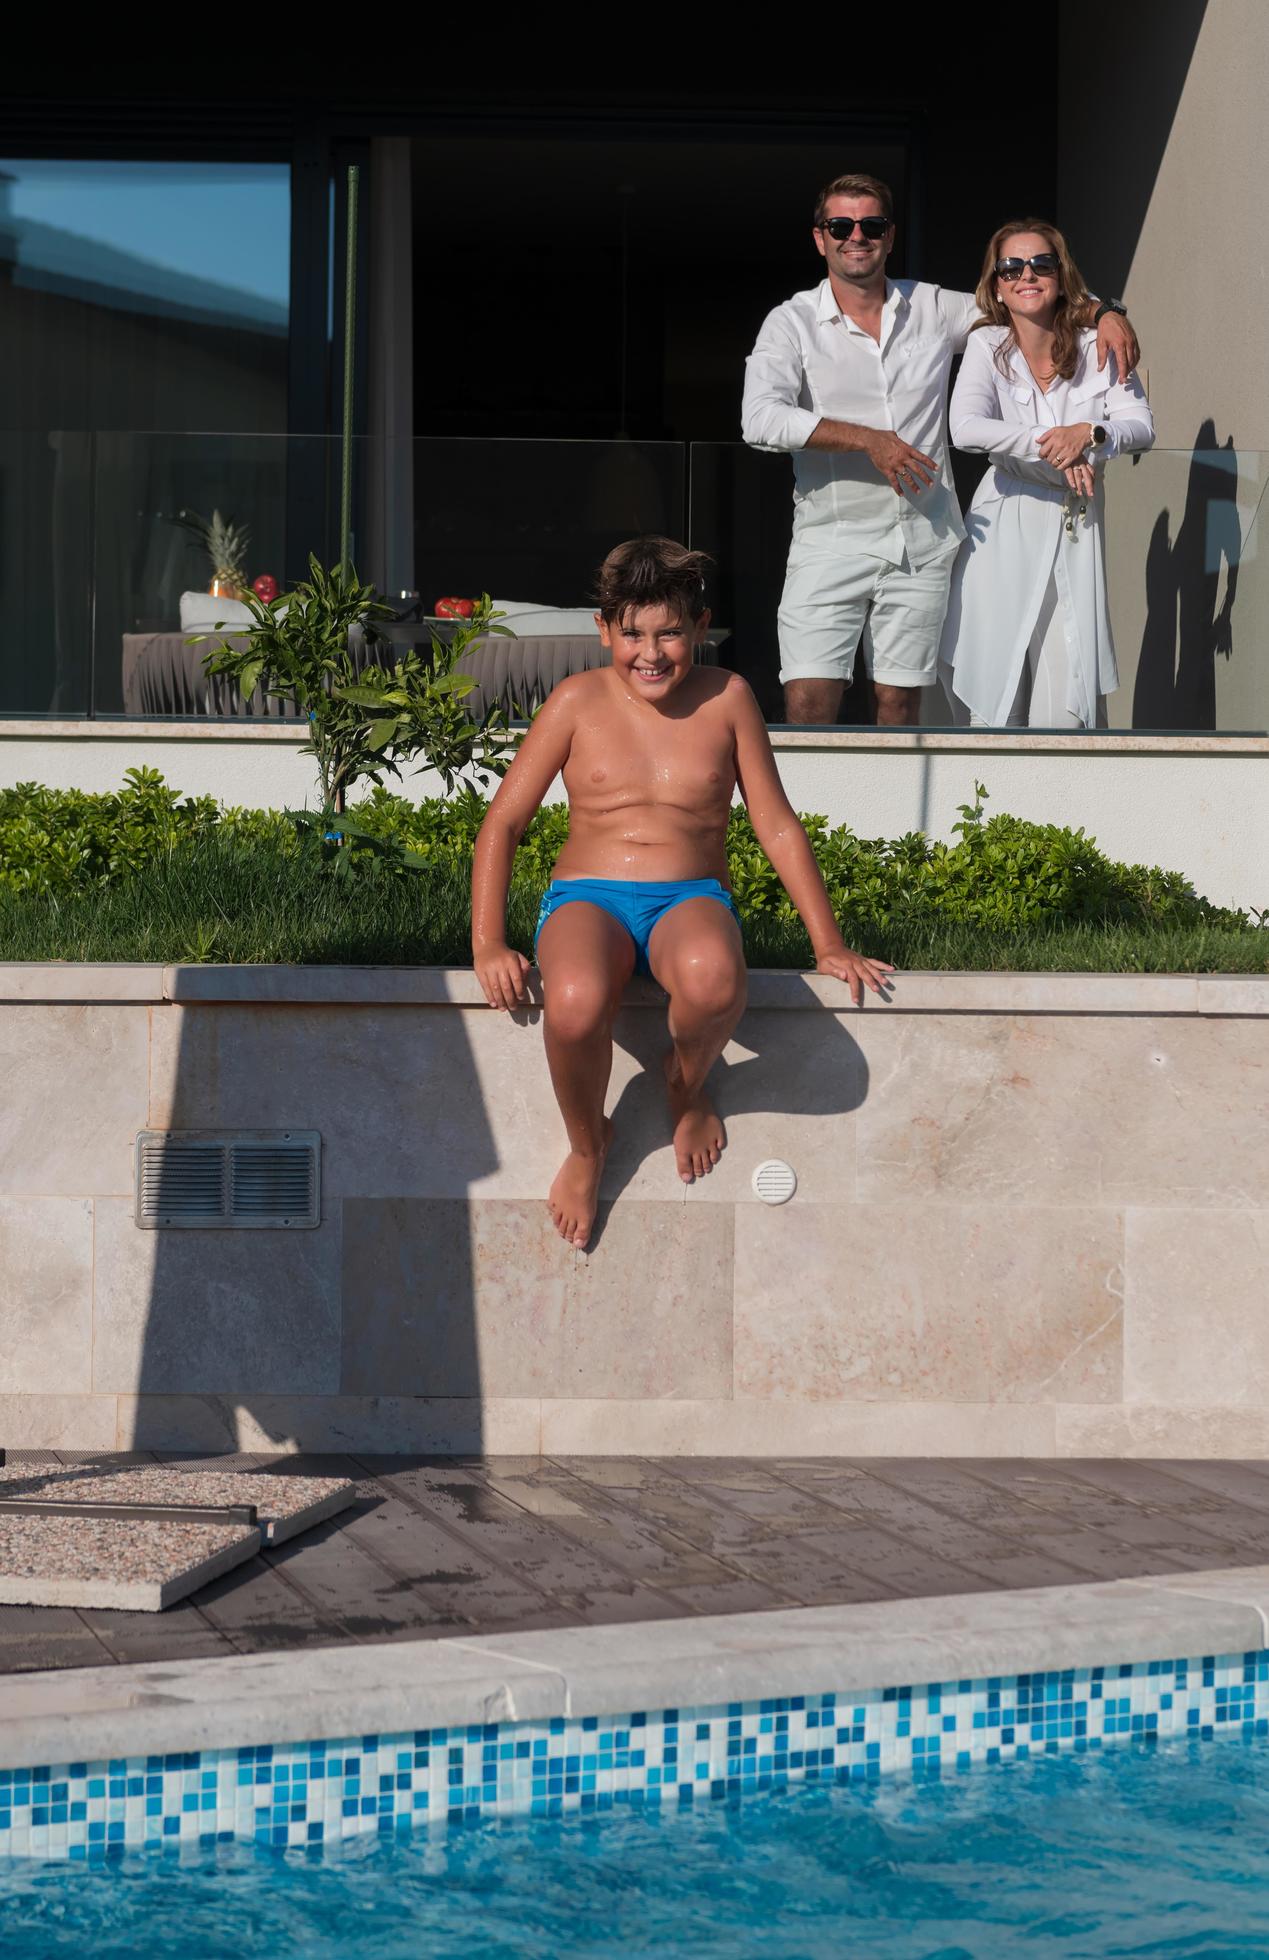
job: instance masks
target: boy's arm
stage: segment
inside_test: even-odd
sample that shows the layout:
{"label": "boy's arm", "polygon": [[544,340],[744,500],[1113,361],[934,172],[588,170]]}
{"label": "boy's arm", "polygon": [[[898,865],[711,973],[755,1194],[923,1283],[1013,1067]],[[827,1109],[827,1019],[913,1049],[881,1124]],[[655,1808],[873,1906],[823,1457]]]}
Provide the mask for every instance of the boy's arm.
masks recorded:
{"label": "boy's arm", "polygon": [[483,822],[475,846],[472,877],[472,933],[473,965],[489,1005],[507,1010],[523,1003],[526,997],[524,978],[531,963],[506,943],[506,903],[516,848],[553,780],[568,758],[575,718],[572,683],[567,680],[553,690],[529,728]]}
{"label": "boy's arm", "polygon": [[856,1006],[862,1004],[864,986],[881,994],[885,976],[895,970],[888,964],[859,956],[845,946],[806,832],[783,790],[764,721],[749,687],[736,675],[728,686],[733,702],[738,784],[756,835],[808,930],[818,970],[848,982]]}

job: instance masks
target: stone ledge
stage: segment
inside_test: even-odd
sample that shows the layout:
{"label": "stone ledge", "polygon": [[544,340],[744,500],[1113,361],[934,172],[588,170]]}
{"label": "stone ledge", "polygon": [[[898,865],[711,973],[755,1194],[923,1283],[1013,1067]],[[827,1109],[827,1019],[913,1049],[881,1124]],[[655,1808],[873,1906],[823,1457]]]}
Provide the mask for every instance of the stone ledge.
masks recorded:
{"label": "stone ledge", "polygon": [[308,738],[306,725],[300,722],[237,720],[218,721],[207,716],[187,720],[77,719],[0,719],[0,742],[146,743],[150,742],[279,743],[298,749]]}
{"label": "stone ledge", "polygon": [[[1269,1016],[1269,978],[1251,975],[952,972],[899,973],[888,1000],[867,996],[863,1010],[855,1010],[845,983],[811,973],[754,968],[749,975],[749,1009],[952,1014],[1168,1015],[1259,1018]],[[447,967],[84,964],[58,963],[0,963],[0,1004],[77,1002],[173,1004],[486,1007],[484,997],[471,969]],[[626,1007],[661,1007],[666,996],[651,980],[635,980],[626,988]],[[529,978],[529,1017],[541,1007],[540,978],[534,971]]]}
{"label": "stone ledge", "polygon": [[804,1693],[855,1692],[894,1685],[1257,1650],[1266,1644],[1269,1566],[1141,1580],[648,1623],[19,1675],[8,1681],[0,1718],[0,1764],[6,1768],[409,1730],[417,1728],[612,1714]]}
{"label": "stone ledge", "polygon": [[37,963],[0,962],[0,1003],[19,1004],[93,1003],[116,1004],[155,1003],[164,1001],[164,968],[156,964],[84,963],[68,962]]}
{"label": "stone ledge", "polygon": [[[777,754],[801,751],[908,754],[960,753],[991,757],[1006,754],[1057,754],[1069,757],[1164,756],[1269,756],[1269,735],[1257,732],[1203,733],[1148,733],[1129,730],[1097,730],[1073,735],[1011,730],[973,732],[967,729],[798,728],[773,724],[769,732]],[[0,741],[103,743],[279,743],[298,749],[308,736],[304,725],[294,722],[193,717],[186,720],[36,718],[0,720]]]}

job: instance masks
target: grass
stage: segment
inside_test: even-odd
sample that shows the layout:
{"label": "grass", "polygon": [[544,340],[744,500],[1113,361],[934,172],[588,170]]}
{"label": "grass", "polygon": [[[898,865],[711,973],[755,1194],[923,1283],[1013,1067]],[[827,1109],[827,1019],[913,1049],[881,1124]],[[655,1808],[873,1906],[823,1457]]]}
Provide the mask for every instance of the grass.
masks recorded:
{"label": "grass", "polygon": [[[0,951],[8,961],[469,965],[469,885],[461,870],[439,870],[432,875],[331,877],[294,852],[257,841],[251,848],[213,831],[194,843],[156,856],[142,872],[81,895],[59,897],[0,892]],[[1180,926],[1063,921],[1021,931],[992,932],[925,913],[882,927],[845,923],[846,937],[857,949],[908,970],[1269,973],[1269,927]],[[801,928],[761,913],[745,923],[746,952],[751,967],[804,968],[812,966],[809,944]],[[530,953],[540,889],[523,879],[512,887],[508,924],[511,943]]]}

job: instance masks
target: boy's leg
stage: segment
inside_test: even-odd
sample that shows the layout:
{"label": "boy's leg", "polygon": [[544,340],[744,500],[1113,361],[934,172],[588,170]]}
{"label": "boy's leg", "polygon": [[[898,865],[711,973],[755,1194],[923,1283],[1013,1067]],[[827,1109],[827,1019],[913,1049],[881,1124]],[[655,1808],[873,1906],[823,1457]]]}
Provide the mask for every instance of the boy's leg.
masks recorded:
{"label": "boy's leg", "polygon": [[544,987],[545,1046],[553,1085],[571,1148],[550,1190],[548,1204],[560,1236],[580,1249],[589,1242],[597,1207],[599,1186],[612,1128],[603,1111],[612,1062],[611,1025],[634,965],[635,949],[630,934],[601,907],[579,900],[563,906],[547,920],[538,939],[537,956]]}
{"label": "boy's leg", "polygon": [[713,898],[693,898],[676,905],[655,927],[649,940],[649,963],[655,978],[669,992],[669,1028],[672,1046],[666,1061],[666,1077],[674,1129],[674,1147],[678,1172],[684,1183],[709,1173],[717,1162],[726,1141],[724,1128],[705,1091],[705,1079],[744,1012],[747,978],[740,930],[732,912]]}

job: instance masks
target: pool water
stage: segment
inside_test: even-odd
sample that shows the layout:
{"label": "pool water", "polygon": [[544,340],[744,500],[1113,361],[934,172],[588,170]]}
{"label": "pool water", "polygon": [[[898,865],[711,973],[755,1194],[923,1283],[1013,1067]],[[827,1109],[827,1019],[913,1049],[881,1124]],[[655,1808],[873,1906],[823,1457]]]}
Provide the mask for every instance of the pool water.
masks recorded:
{"label": "pool water", "polygon": [[1119,1747],[1102,1753],[1043,1757],[939,1779],[893,1779],[868,1786],[814,1786],[666,1814],[642,1810],[456,1827],[446,1834],[364,1839],[312,1853],[226,1844],[173,1856],[136,1851],[104,1864],[0,1862],[0,1948],[5,1960],[50,1960],[50,1956],[268,1960],[580,1960],[580,1956],[762,1956],[764,1960],[837,1960],[844,1954],[930,1960],[995,1960],[995,1956],[1264,1956],[1269,1954],[1269,1738]]}

